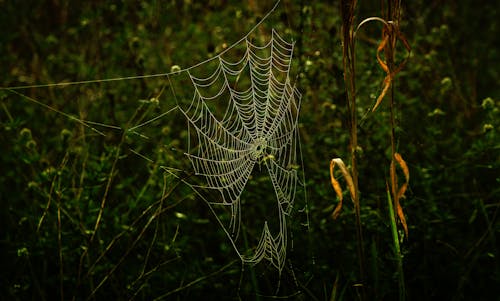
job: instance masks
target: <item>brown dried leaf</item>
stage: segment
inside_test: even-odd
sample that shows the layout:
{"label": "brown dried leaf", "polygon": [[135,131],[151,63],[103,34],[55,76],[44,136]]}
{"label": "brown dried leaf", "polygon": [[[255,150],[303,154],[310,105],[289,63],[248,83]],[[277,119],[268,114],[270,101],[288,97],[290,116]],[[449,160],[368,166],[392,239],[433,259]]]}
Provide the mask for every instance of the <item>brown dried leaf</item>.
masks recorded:
{"label": "brown dried leaf", "polygon": [[388,74],[389,74],[389,69],[385,61],[383,60],[382,59],[380,55],[382,51],[384,51],[385,48],[389,40],[389,35],[387,32],[387,30],[384,30],[383,33],[383,38],[378,47],[377,50],[376,56],[379,63],[382,69]]}
{"label": "brown dried leaf", "polygon": [[335,179],[334,174],[334,168],[335,164],[334,160],[331,160],[330,165],[330,175],[332,187],[333,187],[339,200],[339,202],[335,208],[332,214],[333,219],[336,219],[340,213],[342,206],[343,200],[343,196],[342,189],[338,181]]}
{"label": "brown dried leaf", "polygon": [[342,201],[339,201],[339,203],[335,208],[332,214],[332,217],[334,220],[337,219],[340,214],[342,207]]}
{"label": "brown dried leaf", "polygon": [[390,87],[392,80],[389,74],[384,79],[383,84],[383,88],[381,93],[380,94],[377,98],[377,100],[373,108],[372,107],[372,112],[375,111],[382,101]]}
{"label": "brown dried leaf", "polygon": [[[390,174],[391,178],[392,193],[393,195],[395,208],[398,216],[404,229],[406,236],[408,236],[408,229],[406,221],[402,207],[400,204],[400,199],[403,198],[408,186],[410,177],[408,167],[406,163],[402,157],[399,153],[395,153],[392,161],[391,162]],[[400,187],[398,187],[397,179],[396,174],[396,167],[394,162],[397,162],[399,166],[403,172],[405,179],[405,183]]]}
{"label": "brown dried leaf", "polygon": [[407,224],[403,211],[402,207],[398,201],[396,209],[397,210],[397,214],[400,220],[406,235],[407,238],[408,236],[408,229]]}
{"label": "brown dried leaf", "polygon": [[[409,43],[405,37],[401,32],[402,31],[397,30],[397,35],[398,39],[402,42],[405,48],[408,51],[408,55],[411,51],[411,47]],[[407,55],[407,58],[400,64],[406,64],[408,57]]]}
{"label": "brown dried leaf", "polygon": [[330,167],[330,171],[331,181],[332,186],[334,189],[338,198],[339,198],[340,202],[342,202],[343,198],[342,189],[338,181],[334,178],[332,166],[333,166],[331,163]]}
{"label": "brown dried leaf", "polygon": [[372,109],[372,113],[379,106],[386,94],[389,89],[391,82],[391,73],[387,64],[381,57],[381,53],[385,50],[388,43],[390,35],[389,35],[388,31],[389,26],[384,25],[382,41],[380,43],[377,48],[376,57],[378,62],[380,66],[387,74],[383,82],[383,87],[382,91],[378,97],[376,103]]}
{"label": "brown dried leaf", "polygon": [[405,177],[405,183],[399,188],[398,193],[398,199],[400,198],[404,198],[404,194],[407,189],[409,182],[410,177],[409,170],[408,166],[399,153],[394,153],[394,158],[402,170]]}
{"label": "brown dried leaf", "polygon": [[350,173],[343,162],[340,158],[336,158],[331,160],[338,165],[346,181],[349,190],[350,192],[351,198],[354,202],[355,196],[355,192],[354,183],[353,181]]}
{"label": "brown dried leaf", "polygon": [[353,182],[352,178],[343,161],[339,158],[333,158],[330,163],[330,175],[332,187],[333,187],[339,200],[339,202],[332,214],[333,218],[336,219],[340,213],[342,206],[343,199],[342,190],[340,184],[335,177],[334,172],[335,166],[338,166],[347,184],[348,188],[350,192],[351,198],[354,202],[355,191]]}
{"label": "brown dried leaf", "polygon": [[[383,87],[382,91],[378,97],[376,102],[373,108],[372,107],[372,112],[376,110],[380,104],[387,93],[395,76],[405,65],[409,57],[411,50],[411,48],[408,42],[404,36],[399,30],[393,22],[389,24],[384,26],[382,34],[383,36],[382,40],[378,46],[376,55],[378,63],[387,75],[384,79],[383,83]],[[392,34],[395,34],[398,40],[400,40],[403,44],[408,53],[407,57],[393,70],[390,70],[386,62],[382,60],[381,55],[382,51],[384,51],[386,55],[392,55],[393,48],[395,47],[395,42],[389,45],[389,40]]]}

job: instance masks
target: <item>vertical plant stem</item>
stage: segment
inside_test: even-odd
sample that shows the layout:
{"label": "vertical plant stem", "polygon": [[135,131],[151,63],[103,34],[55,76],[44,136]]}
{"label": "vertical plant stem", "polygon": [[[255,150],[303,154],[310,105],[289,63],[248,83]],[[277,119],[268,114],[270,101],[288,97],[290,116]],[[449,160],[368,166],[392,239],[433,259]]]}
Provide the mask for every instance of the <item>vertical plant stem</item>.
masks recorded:
{"label": "vertical plant stem", "polygon": [[404,275],[402,257],[400,249],[398,230],[397,229],[395,213],[392,201],[390,190],[387,184],[387,195],[389,211],[389,217],[391,226],[391,230],[393,243],[393,248],[394,254],[396,258],[397,268],[398,283],[399,293],[399,300],[402,301],[406,299]]}
{"label": "vertical plant stem", "polygon": [[[391,130],[390,134],[391,144],[391,160],[394,160],[394,154],[396,153],[395,116],[394,93],[394,83],[392,83],[390,87],[390,122]],[[396,37],[393,30],[388,30],[389,40],[384,50],[389,71],[389,74],[391,74],[395,68],[394,57],[394,53],[396,41]],[[399,6],[397,5],[398,0],[388,0],[387,13],[387,18],[389,18],[398,25],[399,22],[398,17]],[[394,202],[397,202],[397,189],[398,185],[397,181],[397,177],[394,177],[391,184]],[[396,164],[391,164],[391,174],[395,174]],[[393,80],[391,77],[391,81]]]}
{"label": "vertical plant stem", "polygon": [[356,5],[356,0],[345,0],[341,2],[342,23],[343,55],[344,79],[346,87],[347,105],[350,116],[350,144],[351,168],[354,190],[354,202],[356,226],[357,246],[358,257],[361,286],[361,300],[366,299],[365,292],[365,257],[363,236],[361,220],[359,193],[359,186],[357,165],[358,163],[356,153],[358,148],[357,131],[357,119],[355,73],[355,51],[354,28],[354,13]]}
{"label": "vertical plant stem", "polygon": [[[394,210],[399,204],[399,188],[397,176],[393,176],[391,179],[392,195],[392,200],[389,188],[387,186],[388,202],[393,241],[394,253],[396,258],[399,294],[399,300],[402,301],[406,299],[406,297],[403,264],[396,221],[396,215]],[[396,68],[395,63],[395,51],[397,39],[395,30],[388,30],[389,40],[384,50],[390,75],[390,79],[392,83],[390,89],[390,101],[391,151],[391,160],[390,171],[391,175],[396,175],[396,166],[395,162],[396,146],[396,132],[395,112],[394,89],[395,85],[393,79],[393,72]],[[387,17],[394,22],[389,26],[395,26],[396,30],[399,30],[400,8],[400,0],[388,0],[387,11]]]}
{"label": "vertical plant stem", "polygon": [[62,240],[62,236],[61,213],[61,202],[60,204],[61,198],[61,189],[60,185],[61,179],[59,178],[58,182],[59,180],[57,191],[57,219],[58,245],[59,267],[59,276],[60,296],[60,300],[63,301],[64,299],[64,291],[63,287],[64,283],[64,270],[63,263]]}
{"label": "vertical plant stem", "polygon": [[[57,234],[58,248],[59,270],[59,285],[60,301],[64,300],[64,267],[62,237],[61,207],[62,206],[61,201],[63,193],[62,191],[61,184],[62,179],[59,173],[63,173],[64,168],[65,168],[69,158],[69,153],[66,153],[60,165],[57,173],[53,180],[51,188],[55,188],[57,209]],[[56,180],[57,176],[57,184],[55,184]],[[42,220],[41,219],[39,225],[40,225]]]}
{"label": "vertical plant stem", "polygon": [[[355,46],[354,40],[353,39],[349,48],[350,55],[349,66],[349,79],[350,83],[349,86],[350,90],[348,93],[350,108],[350,121],[351,119],[350,138],[351,141],[350,148],[352,175],[355,193],[354,194],[354,202],[358,240],[361,245],[360,251],[361,259],[364,260],[364,248],[362,247],[363,237],[361,229],[360,209],[359,190],[359,180],[357,164],[358,165],[356,153],[358,148],[357,130],[356,97],[355,72],[355,56],[354,52]],[[361,275],[364,275],[364,265],[360,265],[360,269]]]}

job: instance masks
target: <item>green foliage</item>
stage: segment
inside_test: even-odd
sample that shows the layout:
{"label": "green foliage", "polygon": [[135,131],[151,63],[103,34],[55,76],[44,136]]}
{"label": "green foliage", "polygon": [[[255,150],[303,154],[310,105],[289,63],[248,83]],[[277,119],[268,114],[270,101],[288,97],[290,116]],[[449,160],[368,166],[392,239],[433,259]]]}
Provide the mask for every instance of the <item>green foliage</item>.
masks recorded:
{"label": "green foliage", "polygon": [[[283,1],[260,33],[265,41],[272,26],[296,39],[294,74],[303,95],[300,130],[308,200],[307,216],[298,208],[293,212],[287,266],[281,276],[265,264],[241,267],[234,250],[208,208],[191,189],[165,171],[164,166],[183,169],[177,153],[188,134],[178,115],[146,130],[149,139],[93,124],[88,127],[74,120],[82,119],[129,128],[165,111],[173,100],[162,96],[162,79],[153,79],[22,90],[23,94],[52,108],[45,107],[8,90],[0,90],[0,265],[0,299],[23,300],[111,299],[115,300],[192,299],[266,299],[262,296],[278,296],[301,300],[356,300],[356,275],[358,267],[353,205],[347,201],[337,221],[330,218],[337,201],[329,181],[328,163],[332,157],[349,158],[349,131],[342,66],[341,19],[338,2]],[[407,198],[402,200],[409,228],[409,237],[400,243],[407,295],[413,299],[485,299],[499,294],[500,268],[497,236],[499,232],[500,167],[499,144],[500,115],[498,21],[494,4],[479,5],[472,0],[457,4],[432,1],[428,3],[404,2],[401,29],[412,47],[411,59],[395,80],[397,144],[410,168],[411,180]],[[85,1],[77,5],[63,1],[0,1],[0,82],[3,87],[167,72],[174,68],[188,67],[220,52],[243,36],[271,6],[266,1],[124,1],[113,4]],[[393,237],[386,202],[386,185],[391,157],[388,103],[382,103],[375,114],[369,113],[382,89],[384,73],[375,61],[381,28],[372,24],[359,32],[356,48],[359,186],[367,263],[367,289],[375,299],[398,299]],[[380,6],[359,2],[356,20],[380,15]],[[257,202],[244,214],[255,217],[267,207]],[[273,191],[267,186],[260,191],[248,192],[259,200]],[[175,88],[181,102],[186,92],[181,85]],[[399,48],[395,58],[406,54]]]}

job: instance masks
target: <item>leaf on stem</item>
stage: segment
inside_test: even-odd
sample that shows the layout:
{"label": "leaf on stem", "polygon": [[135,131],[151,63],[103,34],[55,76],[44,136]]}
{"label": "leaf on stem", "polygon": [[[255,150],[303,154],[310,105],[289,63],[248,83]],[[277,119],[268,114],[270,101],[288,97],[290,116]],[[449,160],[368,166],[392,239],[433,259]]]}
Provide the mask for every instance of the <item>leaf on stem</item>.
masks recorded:
{"label": "leaf on stem", "polygon": [[[386,74],[386,77],[384,78],[382,91],[378,97],[376,102],[371,112],[375,111],[380,104],[387,93],[395,76],[405,65],[409,57],[411,50],[411,48],[408,42],[395,23],[389,22],[384,24],[382,35],[382,40],[378,46],[376,56],[379,64]],[[381,57],[381,53],[384,52],[385,57],[393,57],[394,51],[396,44],[397,40],[401,41],[408,53],[407,57],[392,71],[390,67]]]}
{"label": "leaf on stem", "polygon": [[[393,159],[391,163],[390,173],[392,190],[394,200],[394,204],[396,209],[397,215],[404,229],[406,235],[408,238],[408,229],[406,221],[402,207],[400,204],[400,199],[405,198],[404,194],[408,188],[410,176],[408,167],[406,163],[402,157],[399,153],[394,153]],[[405,183],[399,188],[396,175],[396,168],[395,161],[403,172],[405,179]]]}
{"label": "leaf on stem", "polygon": [[333,189],[334,189],[339,200],[339,202],[332,214],[332,216],[335,220],[338,216],[342,208],[343,198],[343,192],[339,182],[335,177],[334,172],[336,166],[338,166],[347,184],[347,186],[350,192],[351,199],[354,203],[355,195],[355,190],[353,181],[351,175],[343,162],[341,158],[333,158],[330,163],[330,174],[331,182]]}

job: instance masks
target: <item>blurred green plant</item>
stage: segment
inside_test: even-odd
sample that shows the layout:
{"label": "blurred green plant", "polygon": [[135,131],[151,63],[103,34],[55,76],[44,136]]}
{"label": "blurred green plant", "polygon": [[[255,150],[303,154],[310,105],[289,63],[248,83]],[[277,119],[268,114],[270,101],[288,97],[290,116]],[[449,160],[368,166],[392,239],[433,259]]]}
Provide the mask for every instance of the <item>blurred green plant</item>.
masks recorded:
{"label": "blurred green plant", "polygon": [[[147,132],[149,139],[108,129],[105,137],[73,120],[78,119],[125,126],[135,111],[135,123],[164,109],[167,98],[157,97],[164,83],[159,80],[130,81],[75,87],[26,90],[26,95],[75,117],[72,121],[5,90],[0,90],[0,200],[2,207],[0,214],[0,300],[102,299],[207,298],[230,299],[255,299],[267,296],[303,300],[357,300],[358,258],[355,225],[342,217],[332,222],[332,192],[326,163],[330,156],[349,158],[349,122],[344,85],[339,2],[282,1],[279,9],[266,26],[292,34],[296,40],[296,61],[294,67],[303,96],[300,128],[309,203],[309,220],[296,213],[291,229],[289,260],[280,281],[266,266],[255,266],[253,272],[233,262],[234,252],[205,206],[185,186],[163,172],[162,165],[177,165],[175,152],[187,132],[174,118]],[[445,299],[487,299],[499,286],[500,272],[497,247],[500,170],[498,134],[499,120],[498,61],[498,19],[495,4],[468,0],[459,4],[438,2],[402,2],[400,26],[412,48],[411,63],[399,72],[394,91],[395,104],[394,127],[397,146],[404,146],[404,159],[413,176],[404,203],[411,238],[399,245],[404,264],[406,293],[410,298]],[[244,34],[271,5],[264,1],[126,1],[115,3],[44,1],[0,2],[0,45],[1,87],[165,72],[176,66],[189,66],[219,52]],[[359,213],[366,251],[366,278],[376,299],[398,299],[401,290],[394,286],[394,240],[386,207],[385,179],[380,170],[391,156],[388,102],[382,102],[376,114],[368,114],[383,89],[380,82],[386,75],[375,58],[380,36],[377,27],[365,27],[358,35],[356,85],[358,132],[357,154],[362,203]],[[354,18],[361,20],[380,13],[379,2],[360,5]],[[107,185],[108,193],[97,232],[95,226]],[[344,206],[342,216],[355,215],[353,206]],[[395,51],[398,62],[407,52]],[[137,154],[152,154],[150,162]],[[250,216],[262,209],[256,204]],[[271,191],[258,191],[255,195],[265,195]]]}

